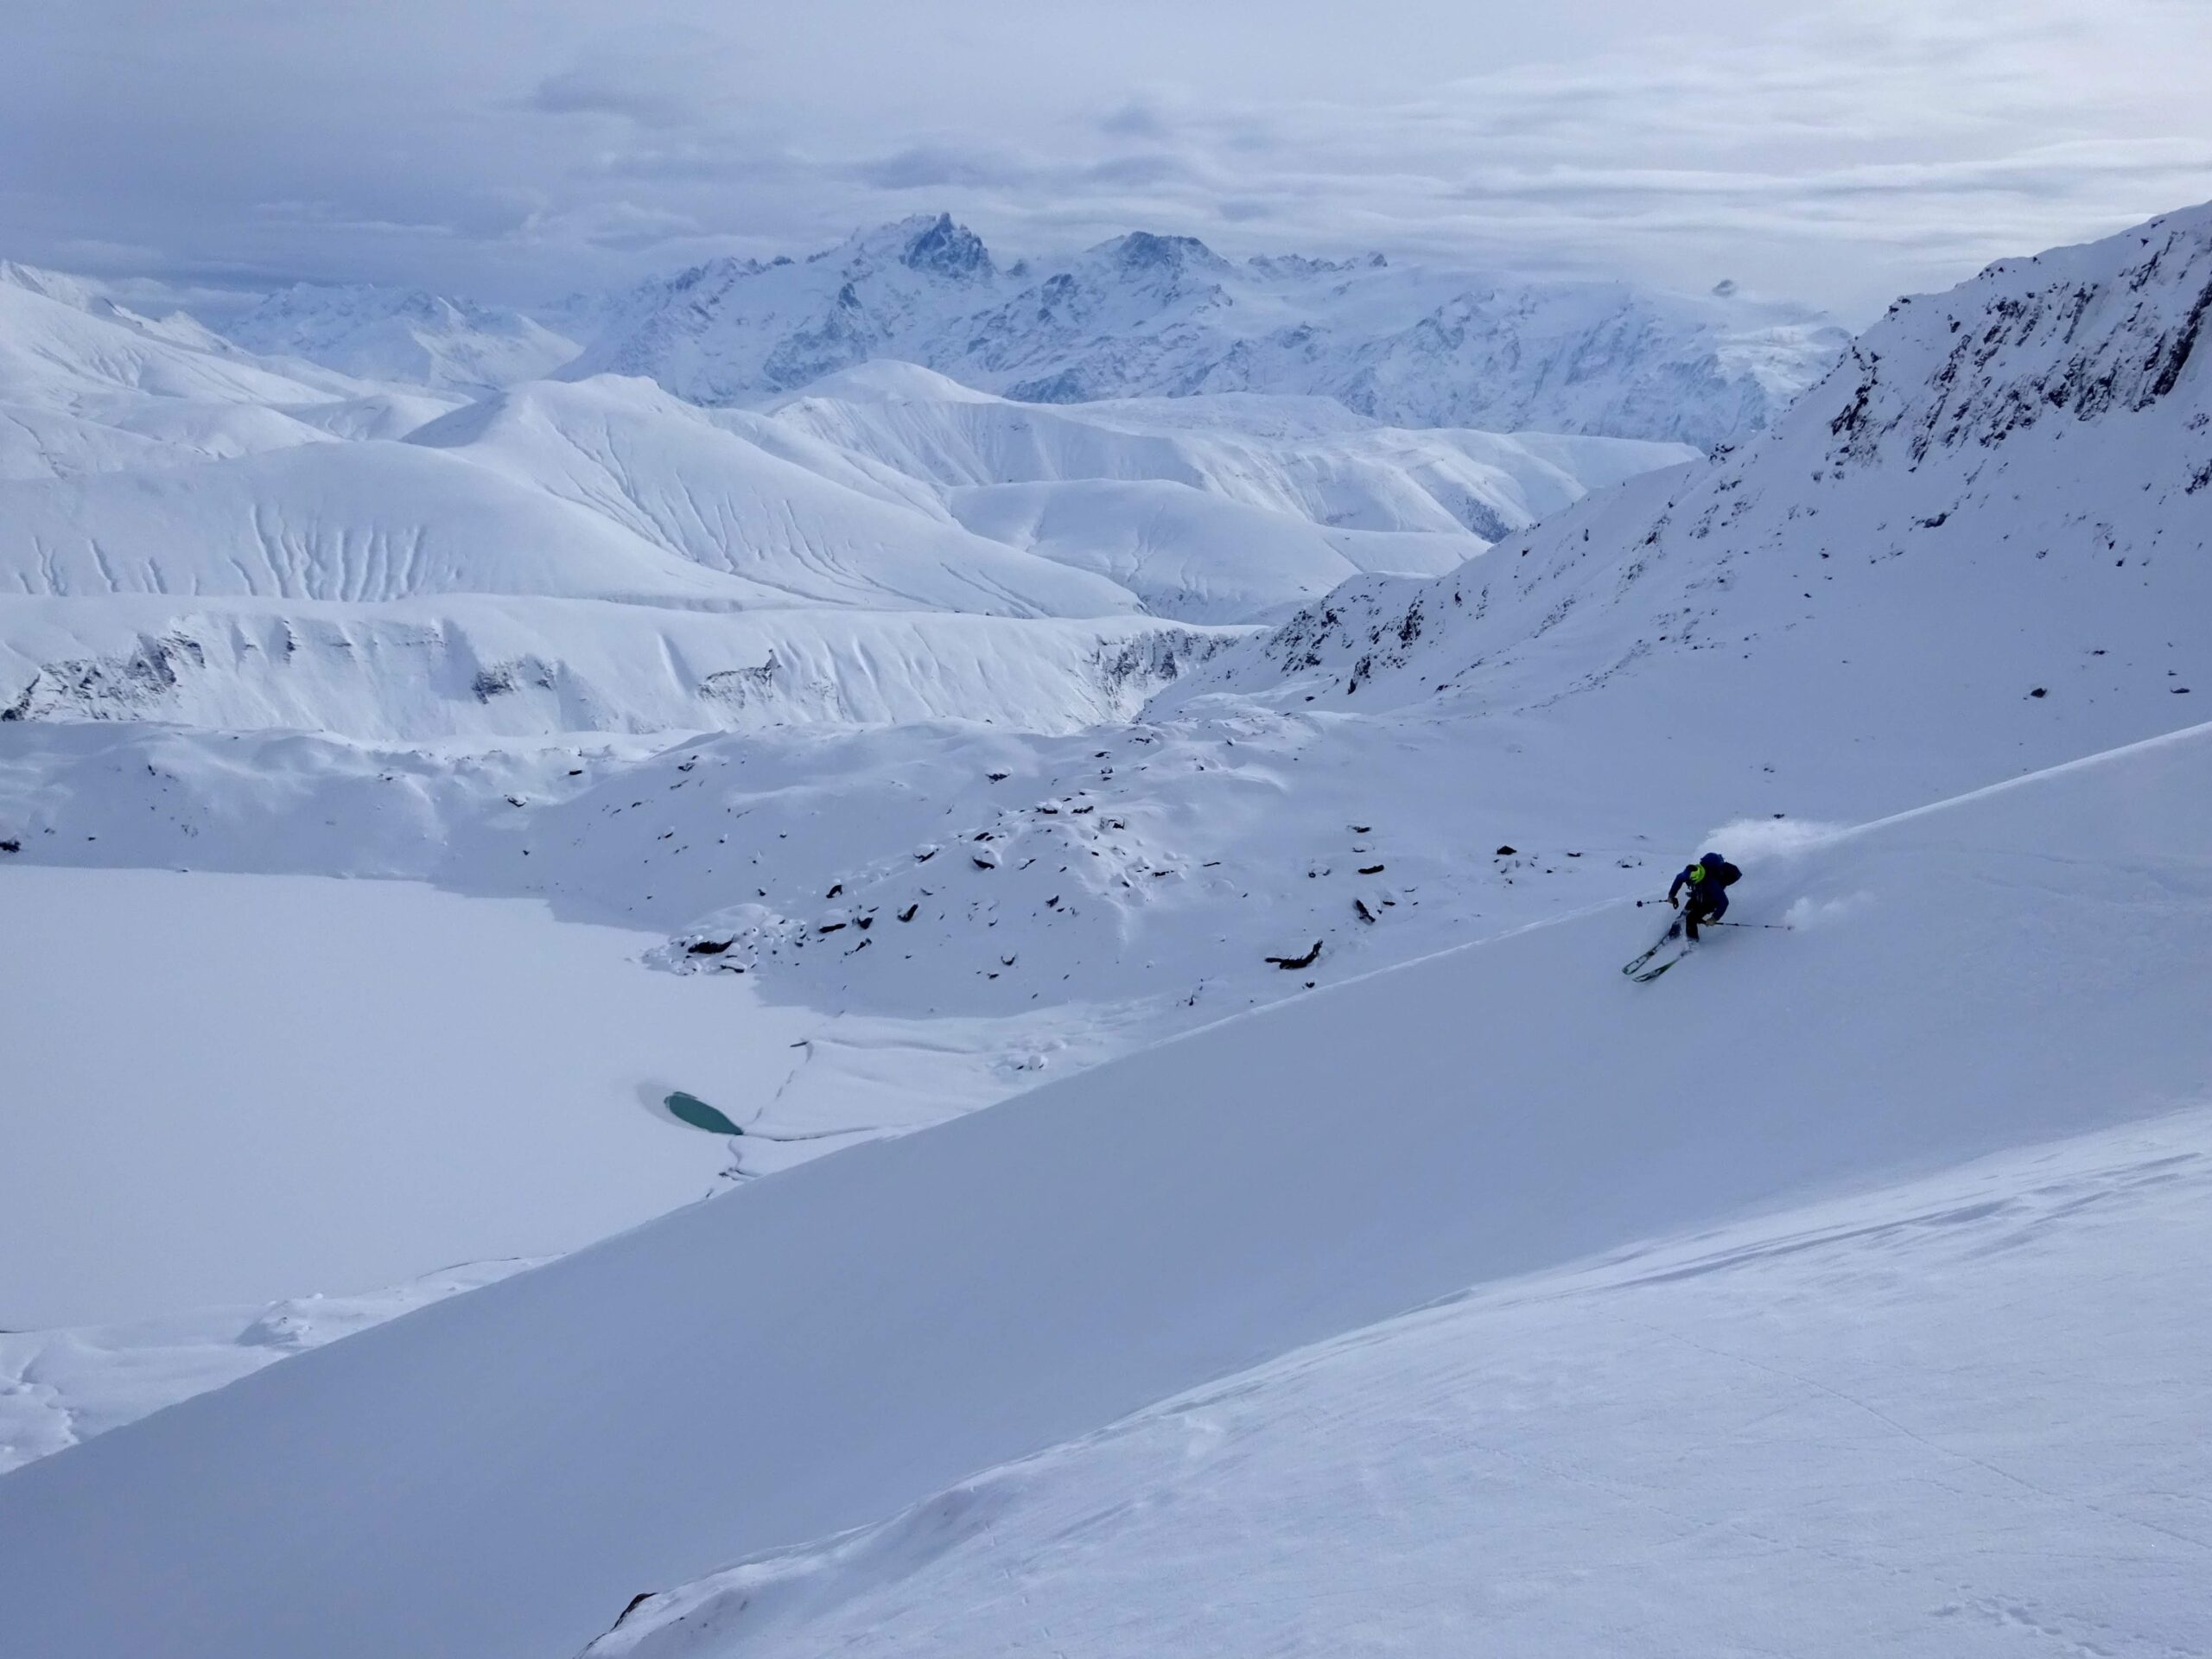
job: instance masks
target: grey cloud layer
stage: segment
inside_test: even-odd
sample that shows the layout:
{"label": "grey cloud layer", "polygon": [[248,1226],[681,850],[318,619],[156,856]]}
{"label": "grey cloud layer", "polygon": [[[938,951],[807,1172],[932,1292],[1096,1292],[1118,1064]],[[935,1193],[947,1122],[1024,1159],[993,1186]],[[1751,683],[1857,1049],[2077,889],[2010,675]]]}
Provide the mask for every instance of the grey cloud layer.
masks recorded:
{"label": "grey cloud layer", "polygon": [[22,46],[0,66],[0,145],[34,163],[0,186],[0,254],[98,271],[146,270],[181,283],[298,276],[418,281],[517,299],[618,280],[710,253],[801,251],[893,214],[945,206],[1013,248],[1056,249],[1137,226],[1210,236],[1232,248],[1393,249],[1529,270],[1612,270],[1678,283],[1731,276],[1857,310],[2009,251],[2096,232],[2212,192],[2212,124],[2199,90],[2212,66],[2212,10],[2185,0],[1864,0],[1783,10],[1733,1],[1699,9],[1701,31],[1615,0],[1495,11],[1443,0],[1390,0],[1357,10],[1306,0],[1102,8],[956,0],[927,9],[866,0],[734,9],[685,0],[326,8],[263,0],[168,10],[86,0],[12,22]]}

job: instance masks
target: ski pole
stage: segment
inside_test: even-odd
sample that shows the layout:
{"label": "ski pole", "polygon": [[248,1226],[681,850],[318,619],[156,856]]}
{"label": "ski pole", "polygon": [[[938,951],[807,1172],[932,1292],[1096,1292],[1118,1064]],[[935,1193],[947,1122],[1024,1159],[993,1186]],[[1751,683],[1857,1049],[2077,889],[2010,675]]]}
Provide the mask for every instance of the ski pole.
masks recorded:
{"label": "ski pole", "polygon": [[1793,931],[1788,924],[1759,924],[1708,919],[1701,923],[1700,926],[1723,926],[1749,928],[1763,928],[1778,931]]}

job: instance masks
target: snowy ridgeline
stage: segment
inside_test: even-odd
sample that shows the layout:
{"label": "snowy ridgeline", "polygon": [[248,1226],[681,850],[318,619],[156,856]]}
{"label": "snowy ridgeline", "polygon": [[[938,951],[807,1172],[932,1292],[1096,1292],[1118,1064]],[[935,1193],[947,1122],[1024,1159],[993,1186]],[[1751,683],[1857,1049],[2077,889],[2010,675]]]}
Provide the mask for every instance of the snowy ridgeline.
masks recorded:
{"label": "snowy ridgeline", "polygon": [[[1002,1651],[1046,1629],[1074,1652],[1278,1638],[1294,1653],[1490,1630],[1648,1630],[1659,1650],[1808,1608],[1807,1651],[2002,1652],[2027,1627],[2133,1654],[2201,1648],[2202,1335],[2187,1302],[2203,1257],[2201,1109],[2212,1061],[2201,997],[2212,976],[2212,728],[2201,728],[1763,858],[1758,912],[1792,931],[1719,935],[1683,976],[1639,988],[1613,972],[1652,924],[1608,906],[1215,1026],[924,1134],[858,1147],[264,1370],[0,1479],[0,1593],[29,1651],[519,1656],[581,1649],[639,1593],[701,1586],[639,1610],[607,1652],[818,1652],[848,1637],[885,1650]],[[1383,1566],[1331,1541],[1371,1525],[1412,1552]],[[1731,1013],[1723,1046],[1681,998]]]}
{"label": "snowy ridgeline", "polygon": [[920,216],[861,232],[803,261],[718,259],[618,294],[575,296],[540,320],[411,289],[301,286],[274,296],[230,327],[232,339],[256,352],[293,355],[354,375],[475,396],[525,379],[607,372],[643,376],[702,404],[747,404],[789,392],[873,359],[902,359],[1027,402],[1058,404],[1229,391],[1317,396],[1390,425],[1551,430],[1656,439],[1709,448],[1755,432],[1834,360],[1845,333],[1809,308],[1750,299],[1730,284],[1696,298],[1639,291],[1619,283],[1516,283],[1487,273],[1395,264],[1379,256],[1329,261],[1291,255],[1230,261],[1191,238],[1131,233],[1065,260],[1004,262],[949,216]]}

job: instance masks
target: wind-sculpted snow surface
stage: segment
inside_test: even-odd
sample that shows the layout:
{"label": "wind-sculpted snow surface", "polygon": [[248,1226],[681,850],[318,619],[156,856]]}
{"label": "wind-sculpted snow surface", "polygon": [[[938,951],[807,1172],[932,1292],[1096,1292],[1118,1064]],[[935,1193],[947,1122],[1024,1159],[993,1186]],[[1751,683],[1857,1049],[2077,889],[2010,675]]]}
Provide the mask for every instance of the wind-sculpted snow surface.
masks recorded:
{"label": "wind-sculpted snow surface", "polygon": [[[15,1641],[50,1659],[124,1652],[517,1656],[575,1651],[640,1592],[891,1516],[998,1465],[1092,1433],[1153,1403],[1474,1287],[1775,1207],[2157,1115],[2202,1097],[2212,1065],[2200,995],[2212,968],[2212,728],[2202,728],[1855,831],[1759,873],[1763,910],[1866,897],[1821,929],[1716,938],[1685,978],[1637,988],[1612,971],[1649,922],[1611,906],[1238,1019],[938,1128],[823,1160],[204,1395],[0,1480],[0,1587]],[[2133,1583],[2193,1541],[2187,1516],[2139,1488],[2144,1460],[2089,1446],[2069,1473]],[[2006,1408],[2030,1447],[1967,1446],[1951,1477],[2034,1492],[2039,1447],[2086,1438]],[[1850,1582],[1847,1523],[1794,1513],[1807,1571],[1840,1596]],[[1988,1547],[1978,1558],[1980,1592],[2032,1611],[2048,1564]],[[1888,1504],[1915,1487],[1891,1430],[1873,1419]],[[1731,1010],[1731,1042],[1719,1046],[1681,997]],[[2018,1399],[2034,1358],[1991,1371]],[[1629,1540],[1645,1561],[1670,1556],[1663,1533]],[[1581,1330],[1619,1332],[1610,1299]]]}
{"label": "wind-sculpted snow surface", "polygon": [[974,234],[945,217],[919,217],[865,232],[803,262],[715,260],[577,312],[566,325],[590,341],[565,374],[644,374],[696,403],[746,404],[803,387],[875,358],[902,358],[1025,402],[1053,404],[1211,392],[1315,394],[1390,425],[1557,430],[1713,446],[1760,429],[1832,363],[1846,336],[1818,314],[1720,292],[1694,300],[1599,283],[1516,283],[1471,272],[1394,267],[1383,259],[1223,258],[1196,239],[1137,232],[1066,260],[1001,265]]}

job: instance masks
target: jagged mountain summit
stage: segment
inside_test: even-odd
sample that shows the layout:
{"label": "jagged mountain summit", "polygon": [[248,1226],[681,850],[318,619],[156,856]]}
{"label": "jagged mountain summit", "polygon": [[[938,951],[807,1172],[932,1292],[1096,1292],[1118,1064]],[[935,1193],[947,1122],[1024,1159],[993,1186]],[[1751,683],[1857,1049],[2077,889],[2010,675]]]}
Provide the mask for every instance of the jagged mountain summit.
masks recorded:
{"label": "jagged mountain summit", "polygon": [[711,404],[756,402],[874,358],[900,357],[1020,400],[1057,403],[1227,391],[1320,394],[1391,425],[1556,430],[1718,445],[1762,429],[1841,351],[1845,331],[1807,309],[1747,299],[1732,289],[1695,297],[1656,295],[1609,283],[1516,283],[1467,272],[1395,266],[1381,256],[1341,260],[1264,256],[1232,263],[1193,238],[1134,232],[1064,261],[1000,264],[974,232],[944,216],[920,216],[861,233],[803,261],[714,260],[608,300],[590,318],[591,342],[566,372],[646,374],[683,397]]}

